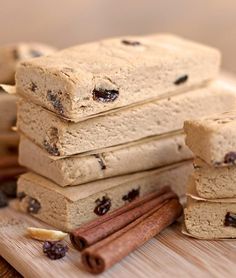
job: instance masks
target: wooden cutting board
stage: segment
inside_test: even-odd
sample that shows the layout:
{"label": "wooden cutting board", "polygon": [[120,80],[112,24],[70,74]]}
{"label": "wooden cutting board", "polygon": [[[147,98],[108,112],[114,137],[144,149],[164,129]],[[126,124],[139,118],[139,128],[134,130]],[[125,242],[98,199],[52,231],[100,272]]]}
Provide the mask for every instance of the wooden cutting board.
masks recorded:
{"label": "wooden cutting board", "polygon": [[[235,277],[236,273],[235,257],[236,251],[236,240],[209,241],[192,239],[182,234],[180,224],[176,223],[148,242],[103,274],[95,277],[112,278],[163,277]],[[48,226],[30,216],[21,213],[11,208],[0,209],[0,255],[6,259],[11,265],[25,277],[35,278],[36,277],[45,278],[49,277],[72,278],[94,277],[93,275],[85,272],[80,262],[80,253],[73,248],[67,239],[70,248],[66,257],[60,260],[54,261],[47,258],[42,252],[42,243],[38,241],[28,238],[25,234],[26,227],[30,226],[39,227],[48,227]]]}

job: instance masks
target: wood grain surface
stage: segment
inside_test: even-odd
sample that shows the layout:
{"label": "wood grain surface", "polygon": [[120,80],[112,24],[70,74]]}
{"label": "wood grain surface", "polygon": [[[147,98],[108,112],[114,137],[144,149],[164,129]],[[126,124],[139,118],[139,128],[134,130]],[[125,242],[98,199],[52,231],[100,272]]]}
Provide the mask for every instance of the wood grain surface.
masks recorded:
{"label": "wood grain surface", "polygon": [[3,278],[9,278],[13,277],[18,278],[22,277],[8,262],[1,257],[0,258],[0,277]]}
{"label": "wood grain surface", "polygon": [[[123,277],[121,278],[167,277],[235,277],[236,273],[235,260],[236,240],[214,241],[196,240],[183,235],[180,224],[176,223],[148,242],[106,272],[96,277],[113,278]],[[0,209],[0,254],[25,277],[60,277],[64,278],[85,277],[95,277],[85,272],[80,262],[80,253],[74,249],[67,240],[70,249],[67,256],[61,260],[53,261],[49,260],[42,252],[42,243],[38,241],[28,238],[25,233],[25,229],[29,226],[42,227],[47,227],[46,225],[31,217],[16,211],[11,208]]]}

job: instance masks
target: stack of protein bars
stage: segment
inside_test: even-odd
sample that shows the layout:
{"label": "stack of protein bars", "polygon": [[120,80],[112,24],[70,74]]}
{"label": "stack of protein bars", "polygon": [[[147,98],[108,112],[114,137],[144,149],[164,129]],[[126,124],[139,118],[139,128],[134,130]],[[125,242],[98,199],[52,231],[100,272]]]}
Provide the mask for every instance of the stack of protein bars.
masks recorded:
{"label": "stack of protein bars", "polygon": [[189,181],[187,207],[185,210],[185,222],[187,230],[192,236],[209,239],[222,238],[231,238],[236,237],[236,144],[236,110],[197,120],[187,121],[185,124],[185,130],[187,135],[186,140],[187,144],[197,157],[195,160],[195,169]]}
{"label": "stack of protein bars", "polygon": [[7,199],[3,194],[10,196],[14,196],[16,192],[16,176],[26,170],[18,165],[18,157],[17,152],[19,140],[18,134],[13,130],[16,125],[16,96],[12,94],[8,94],[9,90],[13,91],[14,89],[8,85],[15,85],[15,73],[16,67],[20,61],[39,56],[52,53],[54,49],[48,46],[36,43],[18,43],[7,45],[0,47],[0,207],[7,204]]}
{"label": "stack of protein bars", "polygon": [[216,81],[220,63],[220,55],[217,50],[170,35],[161,35],[141,37],[117,38],[77,46],[58,52],[53,55],[22,63],[16,74],[17,92],[20,96],[18,110],[18,129],[21,135],[20,146],[20,163],[33,171],[21,176],[18,183],[18,191],[21,209],[62,230],[71,230],[83,223],[105,214],[140,196],[166,185],[170,185],[174,191],[181,195],[185,192],[186,179],[192,170],[191,160],[192,155],[185,145],[182,130],[184,120],[225,111],[235,105],[235,95],[224,82]]}

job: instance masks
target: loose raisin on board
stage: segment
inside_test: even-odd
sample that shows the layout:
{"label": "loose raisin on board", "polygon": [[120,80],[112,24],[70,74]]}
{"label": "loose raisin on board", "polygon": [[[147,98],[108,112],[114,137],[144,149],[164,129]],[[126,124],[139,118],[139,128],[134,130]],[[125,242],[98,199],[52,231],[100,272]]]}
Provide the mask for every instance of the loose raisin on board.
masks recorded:
{"label": "loose raisin on board", "polygon": [[94,213],[100,216],[105,214],[110,210],[111,206],[111,202],[110,198],[106,197],[108,196],[103,196],[101,200],[99,199],[98,198],[95,202],[97,205],[94,210]]}
{"label": "loose raisin on board", "polygon": [[226,226],[235,227],[236,229],[236,214],[234,213],[228,212],[225,217],[224,224]]}
{"label": "loose raisin on board", "polygon": [[133,46],[137,46],[141,45],[141,43],[137,41],[122,40],[121,42],[125,45]]}
{"label": "loose raisin on board", "polygon": [[65,244],[61,242],[55,242],[45,241],[43,245],[43,253],[47,255],[51,260],[56,260],[64,257],[68,251],[68,246]]}
{"label": "loose raisin on board", "polygon": [[93,100],[100,102],[111,102],[115,101],[118,97],[119,95],[119,91],[117,90],[98,89],[94,89],[93,92]]}
{"label": "loose raisin on board", "polygon": [[61,103],[60,99],[56,93],[50,90],[48,90],[47,93],[47,99],[52,105],[57,112],[62,115],[64,114],[64,108],[62,104]]}
{"label": "loose raisin on board", "polygon": [[235,164],[236,160],[236,152],[230,152],[226,154],[224,158],[224,163],[227,164]]}
{"label": "loose raisin on board", "polygon": [[179,85],[186,82],[188,79],[188,75],[184,75],[180,77],[176,80],[174,82],[175,85]]}
{"label": "loose raisin on board", "polygon": [[30,197],[28,201],[28,205],[27,210],[28,213],[37,214],[40,209],[41,209],[41,205],[38,200],[34,199],[35,198]]}
{"label": "loose raisin on board", "polygon": [[132,201],[136,198],[139,197],[140,193],[140,187],[136,189],[133,189],[127,193],[127,194],[122,197],[122,200],[125,201],[131,202]]}
{"label": "loose raisin on board", "polygon": [[93,155],[96,157],[101,168],[101,170],[105,170],[106,168],[105,162],[104,161],[101,156],[102,155],[97,154]]}
{"label": "loose raisin on board", "polygon": [[1,191],[0,192],[0,208],[6,207],[8,204],[8,200],[6,195]]}

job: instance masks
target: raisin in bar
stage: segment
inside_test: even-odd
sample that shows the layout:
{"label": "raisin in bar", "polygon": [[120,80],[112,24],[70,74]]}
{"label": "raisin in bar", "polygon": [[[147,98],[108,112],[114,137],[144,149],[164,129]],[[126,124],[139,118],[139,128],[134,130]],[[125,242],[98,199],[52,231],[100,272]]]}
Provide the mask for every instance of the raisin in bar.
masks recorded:
{"label": "raisin in bar", "polygon": [[28,173],[21,176],[18,182],[18,194],[21,210],[29,213],[39,219],[61,230],[70,231],[82,224],[113,210],[133,200],[138,196],[142,196],[148,193],[167,185],[172,187],[173,190],[180,195],[184,195],[187,175],[191,173],[192,169],[192,162],[183,162],[159,169],[145,172],[113,178],[103,180],[89,183],[82,185],[63,188],[48,180],[34,173]]}
{"label": "raisin in bar", "polygon": [[[232,110],[221,114],[216,114],[212,116],[203,118],[198,120],[194,120],[186,121],[184,125],[184,129],[186,133],[186,143],[196,156],[200,157],[203,160],[214,167],[234,165],[236,161],[236,136],[234,132],[236,128],[236,110]],[[235,106],[230,109],[236,109]]]}
{"label": "raisin in bar", "polygon": [[196,193],[195,184],[193,179],[189,179],[188,190],[187,206],[184,211],[185,223],[186,228],[189,234],[195,237],[205,239],[234,238],[236,237],[236,198],[216,199],[209,200],[199,198]]}
{"label": "raisin in bar", "polygon": [[139,37],[126,37],[110,39],[77,46],[64,50],[50,56],[22,63],[18,69],[16,75],[17,90],[19,94],[65,118],[70,119],[76,122],[89,117],[114,109],[135,104],[165,95],[173,91],[187,89],[213,79],[217,76],[220,63],[220,54],[218,50],[167,34],[160,34],[151,36]]}
{"label": "raisin in bar", "polygon": [[55,50],[56,49],[47,45],[36,43],[17,43],[15,44],[11,44],[3,46],[0,47],[0,83],[9,84],[14,84],[15,82],[15,74],[16,68],[19,63],[19,62],[24,61],[28,59],[37,57],[45,55],[52,54]]}
{"label": "raisin in bar", "polygon": [[[151,169],[167,165],[192,158],[192,153],[186,146],[184,142],[184,137],[183,133],[176,134],[163,137],[155,137],[130,146],[125,145],[118,149],[111,151],[83,156],[77,156],[58,159],[54,159],[46,152],[24,136],[21,137],[19,148],[19,160],[20,164],[49,179],[62,186],[82,184],[88,182],[110,177],[122,175]],[[35,155],[37,152],[37,159],[35,159]]]}
{"label": "raisin in bar", "polygon": [[185,120],[192,119],[215,113],[219,111],[223,112],[236,106],[236,95],[233,89],[228,87],[223,81],[216,81],[204,88],[198,89],[168,98],[144,104],[123,110],[77,123],[69,122],[59,118],[54,114],[24,99],[19,99],[18,114],[18,129],[33,141],[54,156],[67,156],[75,154],[104,148],[135,141],[150,136],[158,135],[181,129]]}
{"label": "raisin in bar", "polygon": [[199,196],[203,198],[213,199],[216,198],[227,198],[236,197],[236,168],[232,166],[220,167],[216,168],[206,163],[202,159],[196,158],[194,162],[195,168],[194,173],[194,177],[196,186],[196,190]]}

